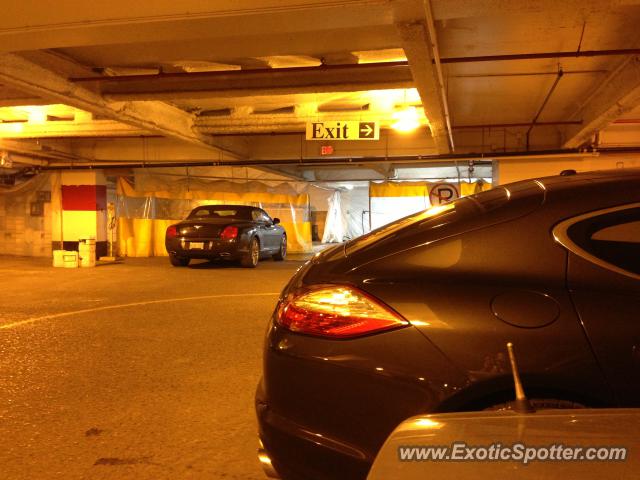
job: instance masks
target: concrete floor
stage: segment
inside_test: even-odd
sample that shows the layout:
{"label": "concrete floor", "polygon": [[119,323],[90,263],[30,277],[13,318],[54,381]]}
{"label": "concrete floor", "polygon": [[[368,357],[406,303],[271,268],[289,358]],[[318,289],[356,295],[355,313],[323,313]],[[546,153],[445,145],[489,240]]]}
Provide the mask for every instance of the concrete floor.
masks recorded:
{"label": "concrete floor", "polygon": [[0,479],[92,478],[107,479],[265,479],[255,455],[257,440],[253,404],[254,391],[261,372],[261,349],[266,326],[278,294],[301,261],[261,262],[256,270],[198,262],[190,268],[173,268],[165,258],[128,259],[122,264],[70,270],[50,268],[48,259],[0,257]]}

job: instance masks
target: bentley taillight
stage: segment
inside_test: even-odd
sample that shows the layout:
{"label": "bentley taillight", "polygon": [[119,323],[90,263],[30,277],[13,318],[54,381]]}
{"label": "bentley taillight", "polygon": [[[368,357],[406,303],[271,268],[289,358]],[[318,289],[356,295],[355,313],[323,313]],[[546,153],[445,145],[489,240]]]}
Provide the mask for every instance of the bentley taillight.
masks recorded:
{"label": "bentley taillight", "polygon": [[282,326],[294,332],[315,336],[333,338],[350,338],[395,329],[409,324],[405,319],[378,300],[363,292],[351,286],[325,285],[295,294],[283,300],[278,309],[277,322]]}
{"label": "bentley taillight", "polygon": [[237,238],[238,234],[238,228],[234,226],[227,226],[222,231],[220,236],[222,240],[231,240]]}
{"label": "bentley taillight", "polygon": [[175,238],[177,235],[177,229],[175,225],[172,225],[168,227],[166,231],[166,238]]}

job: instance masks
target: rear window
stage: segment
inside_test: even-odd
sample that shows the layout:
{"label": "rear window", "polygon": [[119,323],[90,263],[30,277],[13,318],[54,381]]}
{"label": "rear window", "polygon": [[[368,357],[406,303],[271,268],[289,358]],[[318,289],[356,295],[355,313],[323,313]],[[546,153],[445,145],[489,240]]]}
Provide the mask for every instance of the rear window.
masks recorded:
{"label": "rear window", "polygon": [[569,228],[567,232],[568,236],[576,245],[599,261],[601,266],[611,265],[635,274],[640,274],[640,206],[623,209],[596,215],[576,223]]}
{"label": "rear window", "polygon": [[437,229],[485,213],[495,210],[508,203],[511,195],[507,189],[500,187],[485,192],[458,199],[450,203],[429,208],[385,225],[351,241],[346,246],[346,253],[349,254],[381,241],[391,239],[400,234],[409,227],[413,230]]}
{"label": "rear window", "polygon": [[201,219],[205,218],[210,219],[220,218],[227,219],[237,219],[246,220],[250,219],[250,215],[251,209],[245,208],[236,208],[221,206],[208,206],[204,207],[198,207],[191,212],[188,217],[190,219]]}

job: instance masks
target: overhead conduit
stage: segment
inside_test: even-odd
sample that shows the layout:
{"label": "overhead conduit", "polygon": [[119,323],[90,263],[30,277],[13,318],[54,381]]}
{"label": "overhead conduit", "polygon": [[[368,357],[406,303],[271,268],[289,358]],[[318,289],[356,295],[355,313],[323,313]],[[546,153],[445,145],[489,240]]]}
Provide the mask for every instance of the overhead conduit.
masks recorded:
{"label": "overhead conduit", "polygon": [[527,131],[526,136],[526,150],[529,151],[530,145],[530,134],[532,130],[536,125],[539,118],[551,97],[560,81],[563,75],[563,71],[562,68],[559,68],[556,79],[547,94],[543,102],[532,121]]}
{"label": "overhead conduit", "polygon": [[616,154],[640,153],[640,147],[612,147],[614,148],[584,149],[561,149],[530,151],[449,154],[437,155],[368,156],[356,157],[326,158],[270,159],[259,159],[231,161],[158,162],[107,162],[89,165],[81,164],[73,164],[41,167],[37,168],[38,171],[76,170],[93,169],[121,169],[144,168],[190,167],[211,167],[222,166],[245,167],[276,166],[305,166],[352,165],[386,163],[407,164],[440,162],[447,161],[474,161],[505,160],[527,158],[532,159],[541,158],[545,159],[575,157],[596,156],[601,153]]}
{"label": "overhead conduit", "polygon": [[[253,77],[266,74],[282,75],[288,72],[294,73],[299,72],[313,72],[324,73],[328,71],[337,71],[344,70],[350,72],[357,70],[369,71],[373,69],[388,68],[397,70],[409,66],[407,61],[394,61],[363,64],[333,65],[329,66],[325,65],[310,67],[296,67],[210,72],[182,73],[116,76],[88,77],[81,77],[69,78],[70,82],[82,84],[130,84],[141,81],[147,82],[157,80],[167,81],[188,78],[202,80],[230,77]],[[504,61],[515,61],[537,59],[586,58],[605,56],[624,56],[640,54],[640,48],[595,50],[583,51],[563,51],[477,56],[451,57],[440,57],[437,61],[441,64],[470,63]]]}

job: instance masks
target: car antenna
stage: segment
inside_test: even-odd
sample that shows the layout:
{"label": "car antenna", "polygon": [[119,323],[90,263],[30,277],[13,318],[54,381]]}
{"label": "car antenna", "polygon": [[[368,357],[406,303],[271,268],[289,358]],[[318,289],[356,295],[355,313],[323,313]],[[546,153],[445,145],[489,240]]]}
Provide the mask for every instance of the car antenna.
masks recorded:
{"label": "car antenna", "polygon": [[514,383],[516,397],[514,401],[510,402],[511,409],[519,413],[532,413],[536,411],[526,396],[523,388],[518,369],[512,342],[508,342],[507,347]]}

